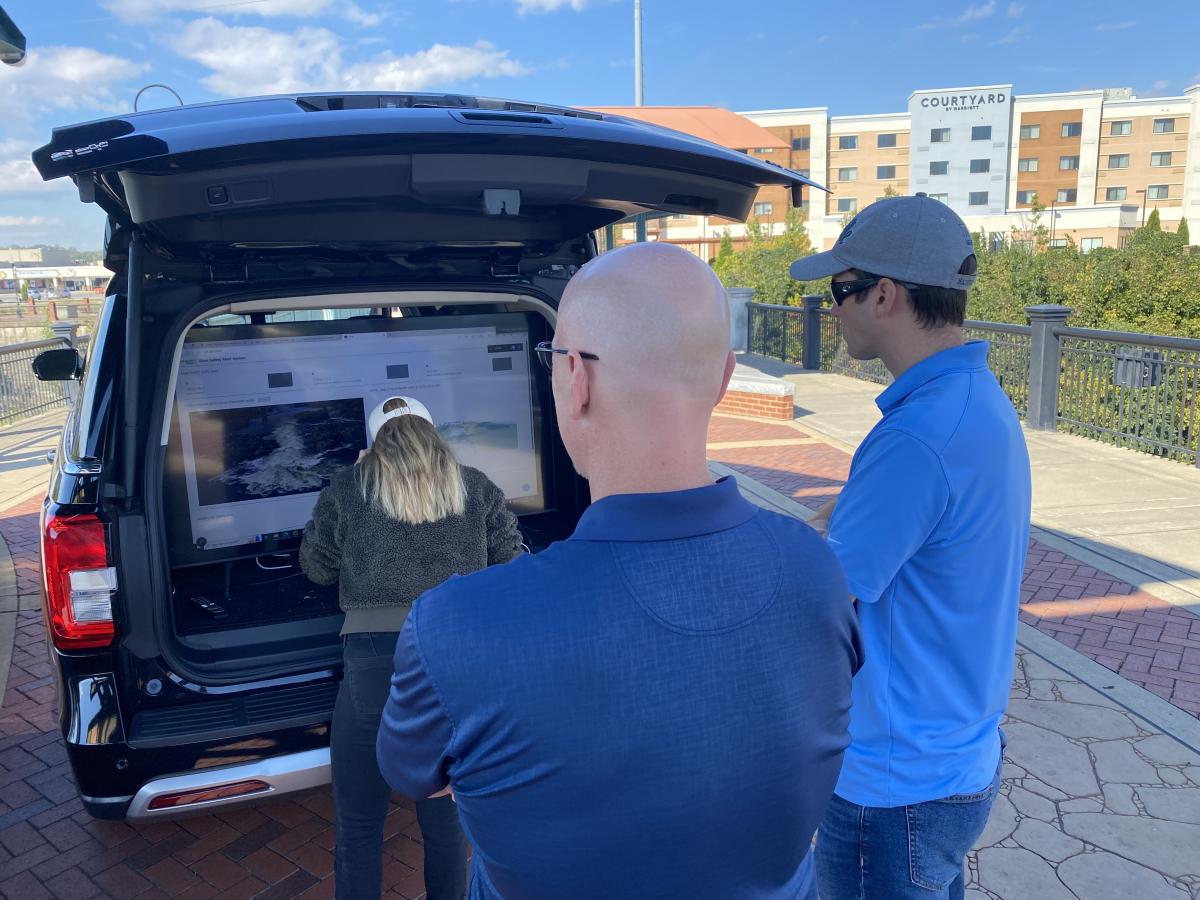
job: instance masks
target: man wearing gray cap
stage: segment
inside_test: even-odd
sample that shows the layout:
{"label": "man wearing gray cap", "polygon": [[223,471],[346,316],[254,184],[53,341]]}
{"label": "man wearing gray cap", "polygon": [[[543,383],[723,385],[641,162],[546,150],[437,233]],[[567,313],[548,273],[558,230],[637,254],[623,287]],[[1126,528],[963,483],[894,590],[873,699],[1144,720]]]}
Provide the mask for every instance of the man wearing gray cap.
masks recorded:
{"label": "man wearing gray cap", "polygon": [[854,680],[850,741],[834,797],[817,835],[816,866],[821,900],[852,898],[963,898],[963,859],[982,832],[998,789],[1004,738],[999,728],[1011,682],[1019,598],[1030,523],[1030,469],[1024,438],[1013,407],[987,367],[988,344],[964,341],[962,331],[967,295],[977,269],[971,237],[963,222],[948,206],[920,194],[874,202],[848,224],[832,249],[794,262],[790,274],[799,281],[830,277],[836,316],[851,357],[881,360],[895,380],[876,400],[883,416],[855,453],[847,483],[829,519],[828,536],[857,604],[866,662]]}

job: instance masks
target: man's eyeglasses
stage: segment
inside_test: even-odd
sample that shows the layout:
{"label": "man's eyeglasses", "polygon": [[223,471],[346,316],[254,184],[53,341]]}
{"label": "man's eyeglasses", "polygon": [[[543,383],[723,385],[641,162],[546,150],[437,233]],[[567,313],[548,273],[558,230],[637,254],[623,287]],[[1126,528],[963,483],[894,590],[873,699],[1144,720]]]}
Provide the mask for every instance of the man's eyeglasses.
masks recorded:
{"label": "man's eyeglasses", "polygon": [[[552,346],[552,342],[548,341],[544,341],[535,346],[534,350],[543,366],[548,372],[552,371],[553,360],[554,354],[568,355],[571,351],[567,348],[557,348]],[[593,360],[599,360],[598,356],[588,352],[578,351],[580,356],[584,359]]]}
{"label": "man's eyeglasses", "polygon": [[[886,276],[867,275],[863,278],[845,281],[831,281],[831,293],[836,304],[840,306],[848,299],[857,294],[868,290],[873,287]],[[919,285],[905,282],[896,281],[896,283],[902,285],[912,293],[921,289]]]}

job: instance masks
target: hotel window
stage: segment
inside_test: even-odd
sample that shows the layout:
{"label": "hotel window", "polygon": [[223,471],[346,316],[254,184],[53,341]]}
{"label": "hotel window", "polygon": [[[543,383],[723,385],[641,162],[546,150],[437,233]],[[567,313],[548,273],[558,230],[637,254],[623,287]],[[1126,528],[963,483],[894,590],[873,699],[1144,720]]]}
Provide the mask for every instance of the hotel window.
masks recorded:
{"label": "hotel window", "polygon": [[935,129],[931,129],[930,136],[931,143],[945,143],[950,141],[950,128],[937,128]]}
{"label": "hotel window", "polygon": [[1106,202],[1122,201],[1125,200],[1127,196],[1127,192],[1125,187],[1108,187],[1106,190]]}
{"label": "hotel window", "polygon": [[1079,156],[1062,156],[1060,159],[1060,164],[1059,168],[1061,171],[1078,170],[1079,166]]}
{"label": "hotel window", "polygon": [[877,148],[895,148],[897,145],[897,135],[893,133],[881,133],[877,135]]}
{"label": "hotel window", "polygon": [[1130,154],[1116,154],[1108,156],[1108,169],[1125,169],[1129,167]]}
{"label": "hotel window", "polygon": [[1082,130],[1082,122],[1072,122],[1070,123],[1063,123],[1061,127],[1061,137],[1076,137],[1081,136]]}
{"label": "hotel window", "polygon": [[774,148],[758,148],[755,152],[762,154],[769,154],[774,152]]}
{"label": "hotel window", "polygon": [[877,173],[876,178],[880,180],[891,180],[896,178],[896,165],[881,165],[877,167]]}
{"label": "hotel window", "polygon": [[1132,129],[1132,120],[1121,120],[1119,121],[1114,121],[1110,123],[1110,136],[1127,136],[1131,135]]}
{"label": "hotel window", "polygon": [[1057,192],[1057,197],[1056,202],[1061,203],[1075,203],[1077,199],[1077,189],[1072,188],[1070,189],[1059,189]]}
{"label": "hotel window", "polygon": [[852,150],[857,149],[857,135],[843,135],[839,137],[839,150]]}
{"label": "hotel window", "polygon": [[991,126],[972,126],[971,141],[989,140],[991,139]]}
{"label": "hotel window", "polygon": [[1080,246],[1083,253],[1087,253],[1095,249],[1103,247],[1103,238],[1099,237],[1087,237],[1082,238]]}
{"label": "hotel window", "polygon": [[990,172],[990,159],[972,159],[970,162],[970,173],[977,174],[986,173]]}
{"label": "hotel window", "polygon": [[791,142],[791,147],[793,151],[809,151],[811,144],[811,137],[800,137],[798,138],[793,138]]}
{"label": "hotel window", "polygon": [[948,193],[932,193],[928,195],[931,199],[936,200],[944,204],[948,203]]}
{"label": "hotel window", "polygon": [[844,167],[838,169],[838,180],[844,182],[857,180],[857,167]]}
{"label": "hotel window", "polygon": [[969,192],[969,206],[984,206],[988,205],[988,192]]}
{"label": "hotel window", "polygon": [[1024,125],[1020,127],[1019,136],[1021,140],[1031,140],[1040,138],[1040,125]]}
{"label": "hotel window", "polygon": [[929,164],[929,173],[931,176],[938,175],[948,175],[948,161],[931,161]]}
{"label": "hotel window", "polygon": [[1068,242],[1066,238],[1055,238],[1050,241],[1049,246],[1052,249],[1064,249],[1068,246]]}
{"label": "hotel window", "polygon": [[1016,196],[1018,204],[1031,204],[1035,202],[1037,194],[1036,191],[1030,190],[1025,190],[1023,191],[1018,191]]}
{"label": "hotel window", "polygon": [[1023,172],[1038,172],[1038,158],[1026,158],[1024,159],[1020,159],[1018,165],[1018,171]]}
{"label": "hotel window", "polygon": [[1172,152],[1154,152],[1151,156],[1151,167],[1168,167],[1172,165]]}
{"label": "hotel window", "polygon": [[762,217],[771,216],[773,212],[773,204],[770,202],[756,202],[753,207],[753,215],[756,217]]}
{"label": "hotel window", "polygon": [[1154,200],[1165,200],[1169,199],[1169,185],[1149,185],[1147,189],[1147,199]]}
{"label": "hotel window", "polygon": [[837,201],[837,211],[841,213],[851,213],[857,211],[857,200],[854,198],[839,198]]}
{"label": "hotel window", "polygon": [[1174,133],[1174,126],[1175,122],[1174,118],[1155,118],[1153,124],[1153,132],[1161,134],[1170,133]]}

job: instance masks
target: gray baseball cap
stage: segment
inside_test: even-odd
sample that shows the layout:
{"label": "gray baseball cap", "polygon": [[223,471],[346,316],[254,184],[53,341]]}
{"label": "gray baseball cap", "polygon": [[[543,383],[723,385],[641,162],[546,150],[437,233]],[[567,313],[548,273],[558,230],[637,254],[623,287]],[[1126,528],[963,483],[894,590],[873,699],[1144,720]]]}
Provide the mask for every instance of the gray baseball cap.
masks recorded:
{"label": "gray baseball cap", "polygon": [[832,249],[796,260],[789,269],[793,279],[805,281],[823,279],[850,269],[925,286],[967,291],[975,281],[975,275],[959,274],[964,262],[974,251],[971,236],[962,219],[946,205],[921,193],[915,195],[880,200],[866,207],[844,228]]}

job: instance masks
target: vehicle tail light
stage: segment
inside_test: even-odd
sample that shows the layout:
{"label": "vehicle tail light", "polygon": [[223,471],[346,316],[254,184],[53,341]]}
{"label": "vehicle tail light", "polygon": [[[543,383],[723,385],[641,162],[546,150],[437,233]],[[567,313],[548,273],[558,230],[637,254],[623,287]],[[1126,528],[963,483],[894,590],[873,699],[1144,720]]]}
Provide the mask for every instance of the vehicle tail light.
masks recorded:
{"label": "vehicle tail light", "polygon": [[112,607],[112,595],[116,588],[116,570],[109,565],[105,525],[94,515],[54,515],[46,518],[42,532],[42,562],[47,605],[47,619],[52,643],[60,650],[71,650],[105,647],[112,643],[115,636]]}
{"label": "vehicle tail light", "polygon": [[148,810],[172,809],[197,804],[246,796],[272,790],[268,783],[255,779],[251,779],[214,787],[176,792],[155,797],[148,805]]}

